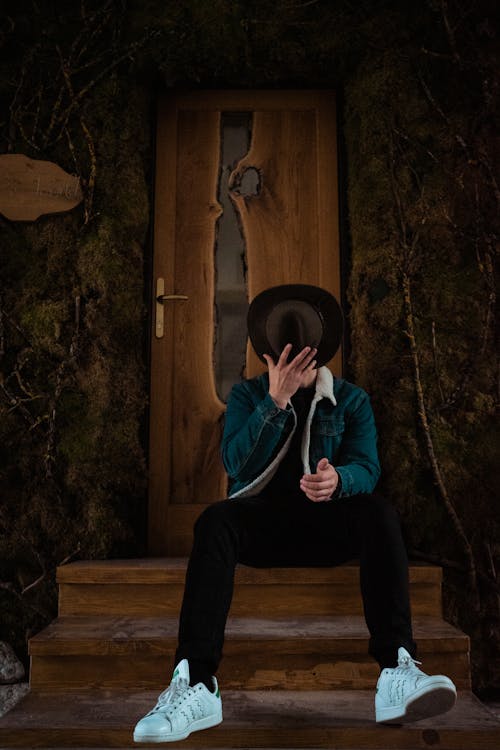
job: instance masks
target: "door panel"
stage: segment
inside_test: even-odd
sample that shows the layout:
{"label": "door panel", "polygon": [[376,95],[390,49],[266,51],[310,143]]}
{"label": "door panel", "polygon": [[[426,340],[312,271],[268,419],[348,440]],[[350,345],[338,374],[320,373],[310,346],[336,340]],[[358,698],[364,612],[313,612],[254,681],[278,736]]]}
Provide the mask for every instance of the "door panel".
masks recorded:
{"label": "door panel", "polygon": [[[251,143],[248,153],[233,166],[229,179],[230,198],[236,210],[245,244],[248,300],[270,285],[295,282],[317,284],[340,296],[339,269],[335,110],[332,92],[224,92],[179,95],[161,101],[158,121],[154,267],[154,279],[165,278],[165,294],[186,295],[188,299],[164,300],[164,333],[160,338],[154,323],[152,339],[149,542],[150,554],[188,554],[192,522],[202,506],[226,496],[227,484],[219,454],[224,406],[216,392],[214,363],[217,226],[223,211],[219,198],[221,171],[221,112],[251,112]],[[248,346],[245,374],[250,377],[263,371],[262,364]],[[330,365],[339,373],[340,354]]]}
{"label": "door panel", "polygon": [[216,111],[180,111],[178,119],[177,199],[174,284],[177,290],[188,296],[187,302],[173,303],[174,327],[172,434],[172,461],[175,468],[171,476],[171,499],[176,503],[205,502],[224,497],[226,493],[226,482],[219,457],[220,429],[224,406],[216,394],[214,369],[212,365],[214,334],[214,255],[216,224],[222,210],[217,200],[219,153],[220,113]]}

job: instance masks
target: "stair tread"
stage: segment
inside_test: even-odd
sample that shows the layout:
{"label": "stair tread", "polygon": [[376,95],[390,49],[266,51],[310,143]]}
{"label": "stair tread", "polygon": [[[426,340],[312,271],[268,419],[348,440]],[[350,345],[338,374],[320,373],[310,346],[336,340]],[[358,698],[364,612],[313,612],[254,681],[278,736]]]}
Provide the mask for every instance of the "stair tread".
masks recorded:
{"label": "stair tread", "polygon": [[[124,583],[133,584],[184,583],[187,564],[187,558],[141,558],[139,559],[89,560],[73,562],[58,568],[57,579],[59,583],[97,583],[101,584]],[[337,584],[359,584],[359,566],[356,561],[333,567],[319,567],[255,568],[241,565],[237,566],[235,584],[263,585],[305,583],[314,584],[328,583]],[[440,567],[412,561],[409,569],[410,583],[423,583],[440,584],[442,580],[442,571]]]}
{"label": "stair tread", "polygon": [[[456,707],[447,714],[400,727],[375,725],[373,713],[374,691],[335,691],[222,691],[224,722],[218,727],[193,734],[182,743],[183,747],[261,747],[270,747],[415,748],[430,746],[450,749],[480,746],[484,750],[497,747],[500,734],[500,721],[469,692],[460,692]],[[133,747],[132,732],[135,722],[153,706],[158,693],[150,691],[83,691],[68,694],[62,702],[60,693],[31,693],[0,720],[0,743],[2,747],[38,747],[74,746]]]}
{"label": "stair tread", "polygon": [[[145,651],[152,647],[159,654],[162,650],[170,654],[177,637],[178,617],[90,616],[69,616],[59,618],[30,640],[30,655],[78,655],[102,653],[106,654]],[[336,642],[339,652],[346,649],[366,651],[366,642],[369,637],[364,618],[360,616],[305,616],[259,618],[230,616],[226,630],[226,647],[230,648],[232,643],[269,641],[274,648],[277,641],[287,645],[292,641],[304,641],[304,649],[316,647],[327,641],[331,652]],[[469,639],[465,634],[439,617],[413,617],[414,634],[419,646],[420,653],[435,651],[438,640],[440,651],[466,652],[469,648]]]}

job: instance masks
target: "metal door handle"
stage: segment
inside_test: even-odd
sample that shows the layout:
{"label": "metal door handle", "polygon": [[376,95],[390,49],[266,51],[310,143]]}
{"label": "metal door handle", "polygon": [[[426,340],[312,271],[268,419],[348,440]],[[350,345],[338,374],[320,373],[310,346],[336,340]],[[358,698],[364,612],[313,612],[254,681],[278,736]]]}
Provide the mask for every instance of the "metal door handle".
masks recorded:
{"label": "metal door handle", "polygon": [[156,284],[156,296],[155,303],[156,310],[155,319],[155,334],[156,338],[162,338],[164,334],[164,303],[167,301],[186,300],[189,298],[185,295],[175,294],[165,294],[165,283],[163,278],[158,278]]}

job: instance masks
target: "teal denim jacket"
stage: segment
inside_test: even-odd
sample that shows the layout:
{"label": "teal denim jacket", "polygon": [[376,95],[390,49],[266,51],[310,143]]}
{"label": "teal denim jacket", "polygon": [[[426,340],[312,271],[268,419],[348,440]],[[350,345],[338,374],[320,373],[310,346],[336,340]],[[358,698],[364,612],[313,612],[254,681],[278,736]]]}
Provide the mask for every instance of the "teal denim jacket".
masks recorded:
{"label": "teal denim jacket", "polygon": [[[320,459],[326,456],[341,477],[341,489],[336,497],[340,498],[373,491],[380,475],[380,467],[377,452],[377,436],[373,413],[368,396],[362,389],[342,379],[335,378],[325,366],[318,370],[315,394],[302,436],[302,458],[304,473],[314,473]],[[257,495],[271,479],[288,448],[296,426],[296,415],[290,403],[286,409],[280,409],[268,394],[269,380],[266,374],[244,381],[234,386],[228,400],[221,450],[223,462],[231,481],[230,497]]]}

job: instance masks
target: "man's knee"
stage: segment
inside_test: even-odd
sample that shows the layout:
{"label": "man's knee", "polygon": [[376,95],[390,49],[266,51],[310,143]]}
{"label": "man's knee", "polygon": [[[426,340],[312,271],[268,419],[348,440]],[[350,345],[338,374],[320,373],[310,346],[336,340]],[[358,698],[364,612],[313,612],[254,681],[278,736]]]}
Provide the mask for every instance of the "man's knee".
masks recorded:
{"label": "man's knee", "polygon": [[214,503],[205,508],[196,521],[194,527],[194,532],[196,536],[203,535],[218,536],[222,529],[233,525],[232,520],[233,513],[231,507],[231,501],[226,500]]}
{"label": "man's knee", "polygon": [[368,528],[375,533],[380,533],[380,530],[385,529],[393,531],[399,530],[400,526],[399,516],[394,506],[384,497],[378,494],[358,496],[361,501],[361,506],[360,511]]}
{"label": "man's knee", "polygon": [[373,513],[380,519],[383,521],[394,522],[399,522],[399,516],[394,506],[384,497],[378,494],[371,495]]}
{"label": "man's knee", "polygon": [[393,504],[383,497],[377,495],[372,498],[373,502],[371,518],[369,521],[369,527],[372,538],[382,545],[382,547],[386,547],[387,551],[396,549],[403,550],[404,545],[399,514]]}
{"label": "man's knee", "polygon": [[231,501],[222,501],[208,506],[201,514],[195,523],[194,528],[193,553],[206,553],[227,561],[236,559],[238,553],[240,536],[238,519],[231,506]]}

